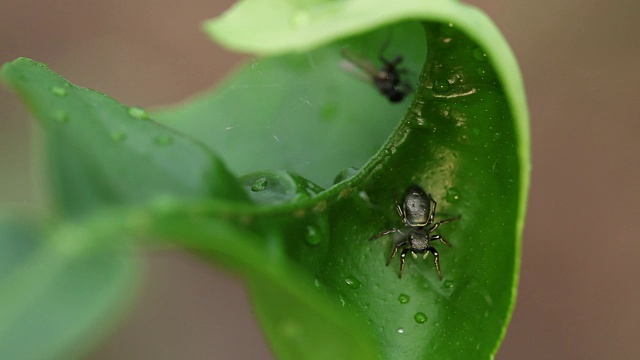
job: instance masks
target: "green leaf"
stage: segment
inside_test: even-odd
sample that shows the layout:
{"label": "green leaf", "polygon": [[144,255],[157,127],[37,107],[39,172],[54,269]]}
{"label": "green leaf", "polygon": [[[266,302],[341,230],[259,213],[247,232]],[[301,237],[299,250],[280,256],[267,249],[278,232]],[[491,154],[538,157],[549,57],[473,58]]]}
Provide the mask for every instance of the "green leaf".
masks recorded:
{"label": "green leaf", "polygon": [[[104,203],[133,204],[136,221],[124,226],[137,236],[167,239],[242,274],[248,280],[256,311],[277,354],[283,359],[316,358],[489,358],[497,351],[513,309],[519,269],[520,243],[529,177],[528,117],[522,83],[514,57],[494,25],[480,11],[454,2],[400,0],[392,5],[381,1],[243,1],[206,28],[230,47],[274,56],[250,63],[218,90],[179,107],[154,114],[154,118],[184,134],[185,146],[176,147],[174,156],[181,161],[164,161],[154,147],[138,157],[138,147],[128,146],[109,161],[103,159],[113,120],[128,132],[140,122],[120,120],[127,109],[100,95],[100,108],[121,109],[102,120],[82,97],[74,97],[68,109],[77,109],[78,118],[95,116],[100,120],[66,131],[74,118],[55,116],[58,103],[44,93],[61,94],[49,80],[27,87],[41,78],[57,79],[48,70],[7,64],[2,74],[30,105],[53,139],[63,138],[51,150],[60,170],[75,156],[80,164],[101,163],[99,167],[85,166],[76,175],[70,170],[58,171],[78,181],[75,187],[57,193],[71,205],[66,208],[93,210]],[[394,193],[401,195],[413,183],[419,184],[438,201],[437,220],[462,215],[460,219],[437,229],[453,246],[437,245],[445,281],[439,280],[431,259],[408,259],[403,278],[398,278],[398,259],[384,267],[392,247],[392,237],[368,240],[380,231],[403,225],[395,210]],[[403,54],[407,73],[402,73],[415,91],[401,104],[390,104],[374,87],[342,69],[343,50],[379,64],[378,51],[388,58]],[[184,165],[193,153],[206,159],[217,159],[204,145],[214,150],[233,172],[248,174],[237,180],[225,171],[208,171],[208,160]],[[149,165],[158,177],[168,172],[176,182],[152,182],[150,189],[142,189]],[[150,122],[136,132],[145,142],[164,127]],[[206,191],[210,173],[234,193]],[[133,185],[121,187],[112,179],[119,171],[129,172]],[[168,199],[161,194],[176,192],[179,199]],[[241,183],[252,202],[244,202]],[[120,221],[117,216],[110,221],[117,229]],[[60,119],[64,125],[42,119]],[[104,228],[88,226],[90,233]]]}
{"label": "green leaf", "polygon": [[[376,58],[380,47],[389,37],[387,29],[319,49],[303,55],[287,55],[250,62],[216,92],[199,97],[187,104],[155,113],[153,118],[196,138],[217,152],[234,172],[243,174],[262,169],[284,169],[294,171],[325,187],[330,186],[338,173],[344,169],[364,164],[379,148],[405,114],[409,99],[398,105],[383,100],[375,88],[352,72],[343,71],[341,67],[345,61],[341,54],[342,46],[365,58]],[[423,62],[426,49],[425,44],[403,34],[419,34],[424,31],[418,23],[407,23],[396,26],[392,32],[393,40],[386,51],[389,57],[397,55],[401,51],[405,59],[403,63],[411,70],[409,74],[415,84]],[[367,106],[367,112],[363,115],[363,106]]]}
{"label": "green leaf", "polygon": [[192,139],[160,125],[150,119],[143,109],[136,107],[126,107],[106,96],[91,90],[75,86],[50,70],[44,65],[25,58],[20,58],[3,66],[1,71],[3,79],[20,95],[46,131],[47,148],[50,164],[50,177],[55,197],[64,213],[76,216],[83,215],[104,205],[142,203],[162,195],[196,198],[216,197],[226,199],[245,199],[245,194],[221,161],[205,147]]}
{"label": "green leaf", "polygon": [[102,248],[87,247],[84,238],[78,233],[72,236],[69,228],[63,233],[59,231],[46,231],[25,220],[12,217],[1,217],[0,222],[0,354],[7,359],[66,359],[79,357],[104,336],[107,331],[112,329],[118,316],[130,302],[134,287],[139,281],[139,264],[137,259]]}
{"label": "green leaf", "polygon": [[[275,56],[251,62],[216,91],[177,108],[155,114],[158,119],[196,137],[217,150],[233,170],[244,173],[269,168],[295,171],[327,188],[335,176],[337,184],[322,192],[286,178],[281,172],[250,174],[243,180],[248,190],[254,182],[266,195],[253,197],[271,199],[280,206],[260,213],[267,225],[249,225],[259,233],[278,233],[269,254],[306,268],[336,304],[343,304],[353,315],[348,321],[364,324],[383,346],[382,358],[489,358],[497,351],[511,316],[518,280],[521,237],[529,178],[528,114],[520,75],[511,51],[493,24],[478,10],[452,2],[399,1],[392,6],[371,1],[329,2],[274,2],[242,1],[219,19],[209,22],[206,28],[216,39],[235,49]],[[440,283],[431,260],[409,259],[403,279],[398,279],[398,259],[384,267],[392,246],[390,237],[371,242],[367,239],[387,228],[403,226],[394,208],[394,191],[401,195],[412,182],[421,185],[438,200],[438,219],[461,215],[461,220],[441,226],[438,231],[454,245],[450,248],[438,246],[445,280]],[[373,60],[389,38],[385,56],[403,55],[409,73],[423,71],[415,86],[414,99],[397,106],[390,104],[370,85],[362,84],[340,68],[342,48]],[[265,310],[271,307],[264,289],[254,295],[255,305],[276,349],[297,347],[296,341],[281,337],[268,326],[279,318]],[[385,135],[403,114],[404,118],[387,139]],[[396,21],[391,31],[377,27]],[[233,144],[249,137],[251,146]],[[297,358],[279,349],[282,358]],[[358,171],[339,172],[348,167],[362,168]],[[299,55],[281,54],[294,51],[308,51]]]}
{"label": "green leaf", "polygon": [[[239,212],[207,203],[188,204],[166,202],[160,206],[151,206],[145,216],[153,222],[148,224],[146,231],[149,235],[172,239],[178,244],[239,273],[247,280],[254,299],[259,299],[255,311],[261,320],[275,351],[283,358],[330,359],[376,358],[381,351],[373,342],[372,335],[365,326],[356,321],[349,321],[350,314],[348,310],[336,305],[335,299],[326,296],[324,288],[320,286],[319,280],[312,278],[302,265],[286,260],[286,254],[282,253],[280,230],[282,225],[286,225],[287,217],[271,216],[256,216],[260,209]],[[249,224],[257,222],[265,231],[260,238],[254,231],[235,226],[241,223],[250,228]],[[297,231],[299,225],[291,224],[290,230]],[[219,219],[223,213],[226,220]]]}

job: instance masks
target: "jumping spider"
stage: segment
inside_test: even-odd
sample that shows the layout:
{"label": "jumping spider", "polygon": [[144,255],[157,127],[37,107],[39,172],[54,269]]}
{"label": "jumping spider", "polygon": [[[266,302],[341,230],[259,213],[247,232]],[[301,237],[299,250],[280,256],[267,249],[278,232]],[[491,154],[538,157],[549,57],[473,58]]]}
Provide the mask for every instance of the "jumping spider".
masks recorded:
{"label": "jumping spider", "polygon": [[404,223],[408,231],[404,234],[400,229],[394,228],[384,231],[370,238],[369,240],[374,240],[386,235],[397,232],[403,235],[403,239],[395,244],[386,265],[388,266],[392,260],[396,255],[398,248],[403,247],[400,257],[400,271],[399,276],[401,279],[404,268],[406,256],[410,251],[415,258],[417,253],[424,253],[423,259],[427,257],[429,253],[433,253],[435,259],[434,261],[440,280],[442,280],[442,276],[440,268],[438,251],[429,242],[437,240],[446,245],[451,246],[441,235],[431,234],[442,224],[451,222],[460,218],[460,216],[436,222],[434,220],[437,202],[419,186],[414,184],[409,187],[406,192],[401,206],[398,202],[394,191],[394,198],[397,212]]}

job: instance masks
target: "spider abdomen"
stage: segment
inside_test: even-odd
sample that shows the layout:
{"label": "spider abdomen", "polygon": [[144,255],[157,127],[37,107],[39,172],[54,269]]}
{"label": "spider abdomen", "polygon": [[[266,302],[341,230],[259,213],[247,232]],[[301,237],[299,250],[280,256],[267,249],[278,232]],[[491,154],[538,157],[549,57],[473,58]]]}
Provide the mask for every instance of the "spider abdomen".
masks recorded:
{"label": "spider abdomen", "polygon": [[404,214],[406,219],[407,225],[414,227],[423,227],[433,221],[433,216],[431,212],[432,203],[429,196],[425,193],[423,189],[414,185],[408,189],[405,195],[404,206]]}

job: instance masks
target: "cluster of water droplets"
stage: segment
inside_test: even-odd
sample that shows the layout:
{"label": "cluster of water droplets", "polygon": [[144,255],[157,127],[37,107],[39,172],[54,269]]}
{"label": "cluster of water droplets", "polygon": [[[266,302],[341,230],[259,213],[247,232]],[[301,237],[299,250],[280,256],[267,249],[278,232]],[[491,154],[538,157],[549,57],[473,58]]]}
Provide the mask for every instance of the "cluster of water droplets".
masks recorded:
{"label": "cluster of water droplets", "polygon": [[[54,97],[62,99],[68,98],[73,89],[72,85],[66,84],[49,87],[50,92]],[[136,120],[149,120],[150,118],[146,110],[137,106],[133,106],[128,108],[127,109],[127,114],[132,118]],[[72,120],[68,111],[59,108],[52,111],[52,118],[57,122],[63,124],[70,122]],[[167,133],[168,134],[160,134],[153,137],[153,143],[159,146],[166,146],[174,143],[174,139],[172,135]],[[108,135],[111,140],[116,143],[122,143],[127,140],[127,136],[125,130],[111,130]]]}
{"label": "cluster of water droplets", "polygon": [[[60,123],[67,123],[69,120],[69,116],[67,112],[61,109],[53,110],[52,118],[56,121]],[[63,98],[67,97],[68,93],[67,88],[60,86],[54,86],[50,88],[51,94],[59,98]]]}

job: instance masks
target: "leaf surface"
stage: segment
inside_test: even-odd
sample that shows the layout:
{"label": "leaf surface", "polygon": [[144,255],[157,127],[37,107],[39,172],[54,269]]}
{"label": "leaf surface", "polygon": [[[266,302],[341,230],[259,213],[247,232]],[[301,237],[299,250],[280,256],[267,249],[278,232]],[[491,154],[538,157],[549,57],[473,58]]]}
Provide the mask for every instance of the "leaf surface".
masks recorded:
{"label": "leaf surface", "polygon": [[[273,210],[263,210],[269,225],[251,225],[260,233],[279,233],[272,242],[273,253],[306,269],[337,306],[348,308],[357,323],[365,324],[383,347],[382,358],[488,358],[495,354],[508,324],[514,304],[519,268],[520,242],[528,184],[529,161],[528,118],[520,75],[511,51],[490,21],[480,11],[451,1],[401,1],[391,7],[374,2],[278,2],[271,11],[254,1],[243,1],[219,19],[207,23],[206,28],[214,38],[235,49],[274,56],[252,61],[214,92],[200,96],[189,103],[155,114],[162,122],[193,135],[216,149],[230,167],[241,173],[256,172],[245,176],[245,187],[267,195],[254,194],[254,198],[276,199]],[[367,239],[383,230],[403,226],[394,206],[394,192],[401,195],[413,183],[419,184],[438,201],[437,220],[462,215],[460,220],[441,226],[438,230],[453,246],[437,245],[445,280],[439,282],[432,259],[408,259],[403,279],[398,279],[398,258],[385,268],[395,238],[390,236],[371,242]],[[378,64],[379,49],[387,59],[401,54],[414,90],[412,97],[399,105],[389,104],[372,85],[360,82],[342,68],[344,48]],[[255,305],[273,343],[288,341],[267,325],[277,321],[263,288],[254,294]],[[271,168],[298,172],[322,187],[286,178],[281,172],[256,171]],[[233,140],[252,136],[251,147]],[[259,110],[242,108],[241,103],[256,105]],[[389,22],[397,22],[390,28],[378,28]],[[296,358],[279,351],[284,358]],[[287,347],[297,347],[292,339]],[[226,107],[240,110],[230,113]]]}
{"label": "leaf surface", "polygon": [[[24,97],[56,143],[50,150],[60,183],[57,194],[71,215],[92,211],[106,205],[128,205],[134,220],[125,215],[103,220],[140,237],[165,238],[242,274],[251,289],[256,312],[276,353],[283,359],[366,358],[490,358],[497,351],[513,309],[519,269],[520,245],[529,175],[528,117],[520,75],[511,51],[491,22],[481,12],[456,2],[404,0],[393,3],[366,1],[244,1],[205,27],[216,38],[235,49],[271,56],[250,62],[216,90],[177,107],[157,112],[150,117],[165,125],[128,117],[129,109],[104,96],[53,83],[60,79],[36,63],[20,60],[3,69],[3,76]],[[412,183],[420,185],[438,201],[436,221],[460,215],[461,219],[443,225],[437,230],[453,247],[436,243],[445,280],[439,281],[432,259],[408,258],[403,278],[398,279],[398,258],[385,268],[395,237],[368,240],[385,229],[404,227],[394,203]],[[409,97],[399,104],[390,104],[368,80],[362,81],[353,72],[365,69],[344,52],[377,65],[402,54],[402,76],[413,88]],[[69,118],[55,116],[61,100],[54,87],[74,89],[63,109]],[[152,145],[154,138],[169,135],[176,141]],[[116,179],[124,173],[131,183],[121,187]],[[96,119],[74,127],[74,118]],[[134,134],[124,142],[113,131]],[[169,145],[169,155],[156,146]],[[81,165],[76,172],[68,164]],[[236,180],[232,173],[246,174]],[[74,187],[63,187],[68,179]]]}
{"label": "leaf surface", "polygon": [[80,234],[67,231],[65,235],[37,227],[31,222],[13,217],[1,217],[0,222],[0,354],[7,359],[66,359],[79,357],[112,329],[129,303],[140,276],[139,259],[121,252],[105,251],[86,246],[86,239]]}

